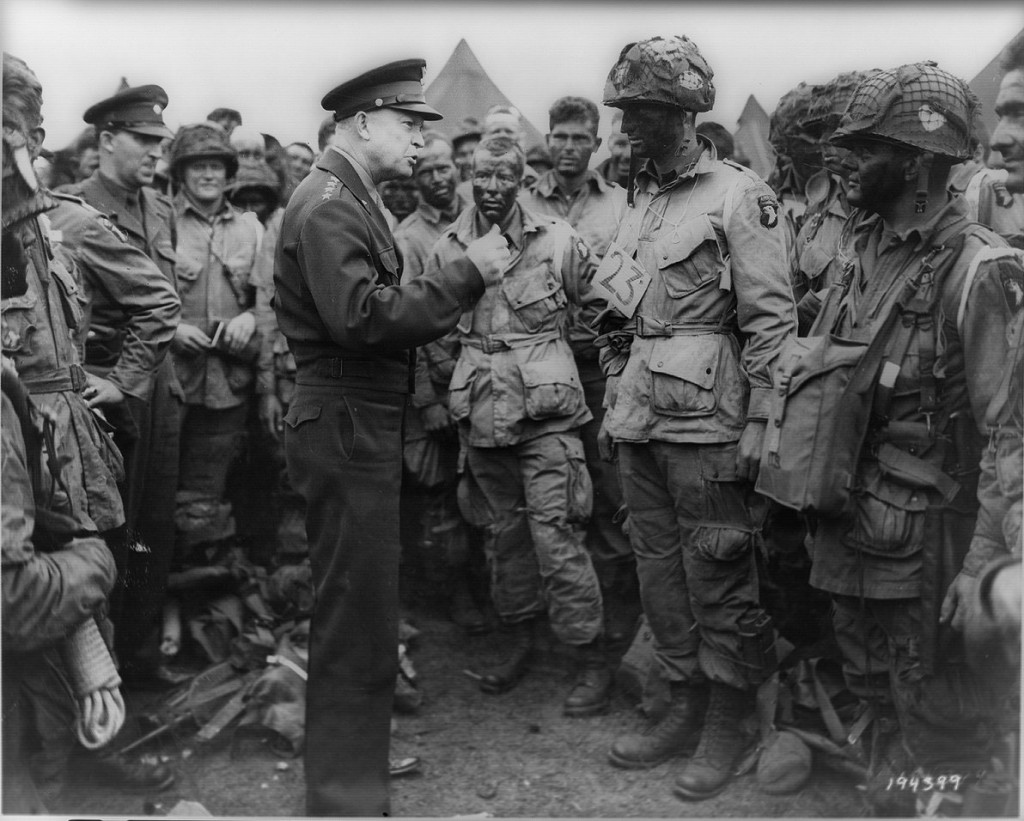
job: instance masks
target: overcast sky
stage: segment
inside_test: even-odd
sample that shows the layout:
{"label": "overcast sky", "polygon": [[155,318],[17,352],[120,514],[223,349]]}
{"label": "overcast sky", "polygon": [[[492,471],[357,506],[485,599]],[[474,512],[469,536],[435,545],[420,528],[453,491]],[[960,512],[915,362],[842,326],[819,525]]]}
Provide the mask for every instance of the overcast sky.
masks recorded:
{"label": "overcast sky", "polygon": [[642,2],[417,2],[311,2],[307,0],[249,0],[142,2],[127,0],[4,0],[0,17],[3,48],[27,61],[42,81],[48,148],[64,147],[84,126],[80,116],[89,105],[114,92],[123,74],[131,84],[158,83],[171,98],[165,117],[171,127],[200,120],[214,107],[227,106],[241,110],[245,123],[287,142],[302,140],[313,143],[323,114],[318,102],[327,90],[365,70],[394,59],[416,56],[427,59],[427,84],[436,76],[461,38],[465,38],[491,78],[542,132],[547,131],[546,110],[557,95],[578,94],[600,101],[605,79],[623,44],[654,35],[688,34],[698,45],[715,72],[717,103],[710,116],[732,130],[750,93],[771,113],[780,96],[799,82],[823,82],[841,71],[930,59],[970,81],[1024,24],[1021,2],[821,4]]}

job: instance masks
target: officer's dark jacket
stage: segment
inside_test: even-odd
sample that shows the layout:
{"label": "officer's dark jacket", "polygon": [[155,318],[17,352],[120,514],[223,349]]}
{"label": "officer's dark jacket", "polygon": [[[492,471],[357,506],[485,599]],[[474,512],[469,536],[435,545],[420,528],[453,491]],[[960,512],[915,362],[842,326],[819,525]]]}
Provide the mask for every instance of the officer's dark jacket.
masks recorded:
{"label": "officer's dark jacket", "polygon": [[485,289],[479,270],[467,259],[462,259],[430,275],[421,276],[400,288],[401,260],[385,218],[374,203],[351,163],[337,151],[328,150],[294,192],[287,206],[276,251],[274,305],[280,327],[294,355],[300,376],[318,360],[339,360],[359,364],[358,373],[372,373],[372,388],[402,392],[409,391],[410,349],[435,339],[454,327],[463,311],[470,309]]}
{"label": "officer's dark jacket", "polygon": [[146,216],[145,227],[128,211],[116,192],[110,189],[104,182],[100,172],[96,170],[91,177],[77,184],[61,187],[60,191],[82,198],[91,206],[104,214],[128,236],[130,242],[149,256],[178,291],[174,267],[176,259],[175,252],[174,217],[173,204],[170,198],[149,187],[143,187],[139,190],[140,204]]}

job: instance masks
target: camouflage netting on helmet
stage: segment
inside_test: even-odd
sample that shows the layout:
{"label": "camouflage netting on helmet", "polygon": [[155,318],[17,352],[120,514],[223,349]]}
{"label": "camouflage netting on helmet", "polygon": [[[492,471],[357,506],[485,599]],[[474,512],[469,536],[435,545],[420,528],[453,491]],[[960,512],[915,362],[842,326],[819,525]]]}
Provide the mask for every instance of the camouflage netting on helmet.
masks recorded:
{"label": "camouflage netting on helmet", "polygon": [[842,116],[860,83],[879,72],[879,68],[866,71],[854,71],[842,73],[823,85],[816,86],[805,115],[800,124],[801,129],[808,132],[834,130],[838,125]]}
{"label": "camouflage netting on helmet", "polygon": [[921,62],[879,72],[862,82],[858,87],[832,138],[833,142],[840,145],[855,137],[872,137],[895,142],[946,157],[961,160],[971,156],[972,132],[979,107],[978,99],[963,80],[939,68],[932,62]]}
{"label": "camouflage netting on helmet", "polygon": [[260,161],[256,164],[250,164],[242,165],[238,170],[231,185],[227,187],[226,192],[229,199],[242,190],[254,189],[263,191],[276,206],[280,199],[279,179],[265,161]]}
{"label": "camouflage netting on helmet", "polygon": [[225,162],[228,178],[233,177],[238,169],[237,151],[231,145],[225,132],[216,126],[206,123],[182,126],[178,131],[170,147],[170,166],[173,174],[180,177],[184,164],[195,160],[206,159],[220,159]]}
{"label": "camouflage netting on helmet", "polygon": [[688,111],[705,112],[712,109],[715,98],[713,72],[694,43],[684,35],[665,38],[656,37],[626,45],[622,50],[606,81],[603,103],[617,108],[630,103],[651,103],[667,105]]}
{"label": "camouflage netting on helmet", "polygon": [[769,140],[777,153],[786,155],[790,153],[790,143],[804,134],[802,124],[822,87],[801,82],[794,88],[784,94],[770,117]]}

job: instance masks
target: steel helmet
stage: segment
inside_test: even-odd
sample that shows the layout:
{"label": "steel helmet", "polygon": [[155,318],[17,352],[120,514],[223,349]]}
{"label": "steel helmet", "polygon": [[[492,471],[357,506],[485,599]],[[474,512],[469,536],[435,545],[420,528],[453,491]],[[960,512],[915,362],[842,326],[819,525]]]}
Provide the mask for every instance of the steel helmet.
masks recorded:
{"label": "steel helmet", "polygon": [[628,44],[622,50],[606,81],[603,99],[605,105],[617,107],[632,103],[652,103],[666,105],[687,111],[704,112],[711,110],[715,99],[712,70],[700,53],[695,43],[684,35],[667,37],[656,37]]}
{"label": "steel helmet", "polygon": [[225,164],[228,178],[233,178],[238,168],[237,152],[230,143],[226,133],[219,126],[209,123],[182,126],[178,131],[170,147],[170,158],[169,162],[172,175],[177,179],[181,178],[184,165],[191,161],[201,159],[221,159]]}
{"label": "steel helmet", "polygon": [[791,143],[803,134],[802,124],[822,87],[801,82],[797,86],[785,93],[780,99],[770,118],[769,133],[769,141],[779,154],[787,155],[791,153]]}
{"label": "steel helmet", "polygon": [[842,73],[823,85],[817,87],[806,112],[800,123],[801,129],[808,132],[821,132],[834,130],[838,125],[859,84],[880,71],[878,68],[865,71],[854,71]]}
{"label": "steel helmet", "polygon": [[878,72],[859,83],[831,141],[839,146],[858,137],[874,137],[956,160],[964,160],[971,156],[972,134],[980,105],[977,97],[963,80],[941,69],[933,62],[927,61]]}

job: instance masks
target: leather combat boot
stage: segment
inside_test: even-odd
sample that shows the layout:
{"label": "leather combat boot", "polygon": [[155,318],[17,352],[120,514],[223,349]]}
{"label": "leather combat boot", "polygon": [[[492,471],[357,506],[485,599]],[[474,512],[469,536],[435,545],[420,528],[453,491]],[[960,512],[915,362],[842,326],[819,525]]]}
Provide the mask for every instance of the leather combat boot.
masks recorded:
{"label": "leather combat boot", "polygon": [[534,619],[524,621],[504,626],[501,634],[505,642],[506,657],[501,663],[482,672],[479,687],[485,693],[494,695],[506,692],[514,687],[526,672],[532,659],[535,641],[534,634]]}
{"label": "leather combat boot", "polygon": [[603,640],[597,639],[589,644],[580,646],[579,651],[579,669],[573,686],[563,705],[563,714],[567,716],[580,717],[595,715],[606,712],[610,704],[610,694],[612,686],[612,673],[606,657]]}
{"label": "leather combat boot", "polygon": [[489,632],[490,628],[486,619],[477,606],[471,594],[468,583],[466,567],[458,567],[453,569],[450,578],[454,590],[451,600],[449,613],[451,621],[464,630],[467,635],[481,635]]}
{"label": "leather combat boot", "polygon": [[642,732],[621,735],[614,742],[609,754],[609,760],[613,765],[628,769],[647,769],[652,768],[674,757],[690,753],[696,747],[708,699],[706,687],[674,683],[671,687],[672,699],[666,714]]}
{"label": "leather combat boot", "polygon": [[700,742],[693,756],[687,763],[676,782],[674,794],[684,800],[704,800],[720,793],[732,777],[734,769],[746,748],[746,739],[742,731],[741,724],[747,712],[752,708],[754,694],[712,681],[709,701]]}

